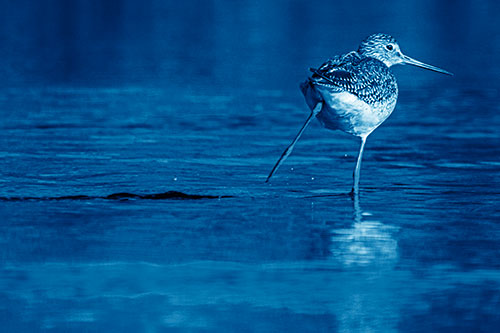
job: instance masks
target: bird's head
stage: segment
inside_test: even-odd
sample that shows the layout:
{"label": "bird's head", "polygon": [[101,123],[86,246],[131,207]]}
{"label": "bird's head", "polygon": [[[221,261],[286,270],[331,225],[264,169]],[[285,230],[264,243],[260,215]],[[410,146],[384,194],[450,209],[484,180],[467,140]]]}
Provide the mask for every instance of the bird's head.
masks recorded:
{"label": "bird's head", "polygon": [[449,75],[453,75],[453,74],[437,67],[423,63],[403,54],[397,41],[393,37],[386,34],[377,33],[379,34],[373,34],[364,39],[361,43],[358,49],[359,54],[364,57],[372,57],[382,62],[389,67],[399,64],[408,64]]}

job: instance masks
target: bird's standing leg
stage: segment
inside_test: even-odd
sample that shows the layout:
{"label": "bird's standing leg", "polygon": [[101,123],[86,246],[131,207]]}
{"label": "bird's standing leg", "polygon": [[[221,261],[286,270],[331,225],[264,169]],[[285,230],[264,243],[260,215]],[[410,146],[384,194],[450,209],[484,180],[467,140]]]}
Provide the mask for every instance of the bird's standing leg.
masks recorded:
{"label": "bird's standing leg", "polygon": [[353,187],[351,191],[351,194],[357,195],[359,192],[359,188],[360,170],[361,164],[364,148],[368,135],[363,135],[365,136],[361,136],[361,143],[359,152],[355,168],[353,175],[354,180]]}
{"label": "bird's standing leg", "polygon": [[286,149],[281,156],[273,168],[266,180],[267,183],[270,179],[272,177],[279,167],[286,159],[291,153],[295,145],[300,138],[306,128],[314,117],[321,111],[323,104],[323,102],[318,102],[315,107],[298,133],[295,138],[292,142]]}

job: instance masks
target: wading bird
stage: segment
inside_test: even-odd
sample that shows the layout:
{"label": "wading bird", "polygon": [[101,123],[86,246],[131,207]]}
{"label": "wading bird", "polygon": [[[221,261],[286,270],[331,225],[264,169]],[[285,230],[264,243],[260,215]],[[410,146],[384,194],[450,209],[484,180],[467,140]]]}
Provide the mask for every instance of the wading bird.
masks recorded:
{"label": "wading bird", "polygon": [[325,128],[333,130],[340,130],[361,138],[361,143],[353,175],[354,181],[351,193],[355,194],[359,193],[359,183],[360,169],[363,152],[367,137],[390,116],[395,107],[398,95],[398,88],[396,80],[389,67],[399,64],[408,64],[450,75],[454,74],[437,67],[423,63],[403,54],[396,40],[391,36],[379,33],[371,35],[361,42],[358,50],[334,57],[330,59],[317,69],[310,68],[312,74],[300,87],[310,109],[311,113],[293,141],[282,154],[267,178],[266,183],[272,177],[279,167],[291,153],[295,145],[312,119],[316,117]]}

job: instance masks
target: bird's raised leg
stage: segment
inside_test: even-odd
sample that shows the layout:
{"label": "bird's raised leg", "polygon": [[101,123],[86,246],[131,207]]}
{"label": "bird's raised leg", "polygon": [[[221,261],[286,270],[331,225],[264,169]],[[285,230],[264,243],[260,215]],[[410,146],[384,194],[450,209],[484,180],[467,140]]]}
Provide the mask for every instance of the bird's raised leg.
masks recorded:
{"label": "bird's raised leg", "polygon": [[286,159],[291,153],[295,145],[300,138],[306,128],[314,117],[321,111],[323,104],[323,102],[319,102],[312,111],[311,113],[291,144],[288,146],[274,166],[266,180],[267,183],[270,179],[272,177],[279,167]]}
{"label": "bird's raised leg", "polygon": [[354,180],[353,187],[351,191],[351,194],[357,195],[359,192],[359,186],[360,172],[361,164],[364,148],[368,135],[363,135],[365,136],[361,136],[361,143],[359,152],[356,164],[353,175]]}

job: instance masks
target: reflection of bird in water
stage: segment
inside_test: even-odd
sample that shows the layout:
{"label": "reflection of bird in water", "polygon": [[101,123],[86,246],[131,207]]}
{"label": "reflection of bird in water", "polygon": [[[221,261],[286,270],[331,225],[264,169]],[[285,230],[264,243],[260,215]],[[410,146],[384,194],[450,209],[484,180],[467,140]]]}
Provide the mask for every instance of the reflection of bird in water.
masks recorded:
{"label": "reflection of bird in water", "polygon": [[352,227],[343,229],[333,229],[331,240],[331,255],[340,260],[343,265],[348,266],[363,266],[374,265],[390,267],[395,264],[398,256],[398,244],[393,235],[397,230],[395,226],[387,225],[377,220],[367,212],[362,212],[359,201],[359,195],[356,193],[353,198],[353,223]]}
{"label": "reflection of bird in water", "polygon": [[395,108],[398,94],[398,89],[396,79],[390,70],[391,66],[398,64],[409,64],[442,73],[452,75],[446,71],[421,62],[402,54],[399,45],[393,37],[383,34],[373,34],[366,38],[360,45],[357,51],[353,51],[330,59],[317,69],[311,69],[313,74],[300,86],[308,105],[312,112],[299,132],[275,165],[267,178],[266,183],[290,154],[299,138],[312,119],[316,116],[324,127],[333,130],[340,130],[361,138],[361,143],[354,174],[354,181],[352,193],[359,193],[359,178],[361,161],[366,139],[370,133],[386,120]]}

